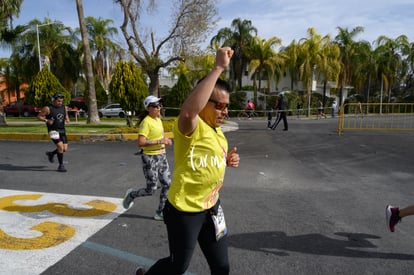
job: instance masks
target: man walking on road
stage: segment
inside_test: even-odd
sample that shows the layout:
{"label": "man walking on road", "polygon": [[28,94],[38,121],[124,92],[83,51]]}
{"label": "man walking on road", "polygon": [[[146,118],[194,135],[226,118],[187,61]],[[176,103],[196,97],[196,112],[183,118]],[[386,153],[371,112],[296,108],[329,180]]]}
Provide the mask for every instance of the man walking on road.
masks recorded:
{"label": "man walking on road", "polygon": [[41,121],[45,122],[48,130],[49,135],[51,139],[56,146],[56,150],[46,152],[47,157],[48,155],[49,162],[54,163],[54,155],[56,154],[58,159],[59,165],[57,171],[61,172],[65,172],[67,171],[63,164],[63,153],[67,151],[68,147],[68,143],[65,128],[65,124],[70,122],[66,106],[63,105],[64,95],[62,94],[55,94],[52,98],[52,104],[48,106],[43,107],[37,118]]}
{"label": "man walking on road", "polygon": [[280,114],[277,118],[275,122],[271,127],[272,130],[275,130],[280,122],[282,119],[283,121],[284,127],[283,131],[287,131],[288,130],[288,126],[286,114],[287,110],[287,102],[283,93],[281,93],[278,105],[279,110]]}

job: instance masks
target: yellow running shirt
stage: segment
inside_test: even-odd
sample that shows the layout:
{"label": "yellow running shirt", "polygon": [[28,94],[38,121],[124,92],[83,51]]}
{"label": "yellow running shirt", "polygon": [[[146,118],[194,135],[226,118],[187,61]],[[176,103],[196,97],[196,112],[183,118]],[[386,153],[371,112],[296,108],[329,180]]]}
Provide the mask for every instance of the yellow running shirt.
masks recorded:
{"label": "yellow running shirt", "polygon": [[226,166],[226,158],[228,147],[227,141],[220,127],[212,128],[200,118],[197,126],[191,136],[183,136],[178,129],[178,118],[175,122],[173,130],[174,136],[174,147],[175,167],[173,175],[173,179],[168,194],[168,200],[176,209],[186,212],[201,212],[214,206],[218,200],[219,196],[219,191],[223,184],[224,177]]}
{"label": "yellow running shirt", "polygon": [[[146,139],[150,141],[163,139],[164,134],[164,130],[162,122],[160,118],[152,118],[151,116],[147,115],[142,121],[139,126],[138,134],[146,137]],[[142,146],[143,153],[147,155],[156,155],[165,153],[165,144],[156,144],[149,146]]]}

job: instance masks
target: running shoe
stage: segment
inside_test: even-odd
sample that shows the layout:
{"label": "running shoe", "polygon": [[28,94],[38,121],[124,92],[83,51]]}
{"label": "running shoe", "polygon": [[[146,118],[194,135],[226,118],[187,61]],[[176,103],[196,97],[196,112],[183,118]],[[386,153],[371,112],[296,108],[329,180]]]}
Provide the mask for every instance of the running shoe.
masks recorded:
{"label": "running shoe", "polygon": [[53,163],[54,161],[54,153],[49,151],[47,151],[46,154],[50,163]]}
{"label": "running shoe", "polygon": [[399,209],[398,207],[394,207],[390,205],[387,205],[386,210],[386,222],[387,226],[392,233],[393,231],[394,233],[396,224],[400,222],[401,220],[401,218],[399,216]]}
{"label": "running shoe", "polygon": [[156,211],[156,214],[154,216],[154,220],[161,221],[163,221],[164,220],[163,215],[163,213],[159,211]]}
{"label": "running shoe", "polygon": [[60,172],[67,172],[67,171],[63,164],[61,164],[60,166],[59,164],[57,171]]}
{"label": "running shoe", "polygon": [[130,194],[133,190],[132,188],[130,189],[128,189],[123,200],[123,207],[126,209],[128,209],[133,205],[134,201],[133,203],[134,198],[132,198]]}
{"label": "running shoe", "polygon": [[136,273],[134,274],[139,275],[144,275],[146,271],[144,268],[140,267],[139,266],[136,270]]}

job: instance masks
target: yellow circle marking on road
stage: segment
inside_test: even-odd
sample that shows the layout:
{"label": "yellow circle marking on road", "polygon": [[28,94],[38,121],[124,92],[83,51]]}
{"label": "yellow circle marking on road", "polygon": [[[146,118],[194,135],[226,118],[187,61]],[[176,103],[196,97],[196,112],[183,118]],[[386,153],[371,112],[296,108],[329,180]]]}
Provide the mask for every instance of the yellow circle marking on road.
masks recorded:
{"label": "yellow circle marking on road", "polygon": [[115,210],[117,206],[113,203],[101,200],[92,200],[84,204],[93,208],[85,209],[78,209],[69,207],[67,204],[62,203],[50,202],[45,204],[37,205],[29,206],[31,205],[20,205],[13,202],[19,200],[36,200],[43,196],[42,194],[24,194],[22,195],[16,195],[0,198],[0,209],[11,212],[37,212],[48,211],[54,214],[63,216],[84,217],[99,216],[103,215],[108,214]]}
{"label": "yellow circle marking on road", "polygon": [[0,249],[21,250],[27,250],[42,249],[58,245],[70,239],[74,236],[75,232],[74,228],[70,226],[53,222],[44,222],[31,227],[30,229],[42,232],[44,234],[42,236],[34,238],[18,238],[10,236],[0,229]]}

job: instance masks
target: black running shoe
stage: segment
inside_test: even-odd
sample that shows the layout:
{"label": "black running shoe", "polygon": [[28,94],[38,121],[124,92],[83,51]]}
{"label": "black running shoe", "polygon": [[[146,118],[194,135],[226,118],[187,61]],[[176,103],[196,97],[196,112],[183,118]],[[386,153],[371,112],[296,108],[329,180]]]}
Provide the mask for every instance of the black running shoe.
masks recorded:
{"label": "black running shoe", "polygon": [[136,270],[136,273],[134,274],[139,275],[144,275],[146,271],[144,268],[140,267],[139,266]]}
{"label": "black running shoe", "polygon": [[49,151],[47,151],[46,154],[50,163],[54,163],[54,153]]}
{"label": "black running shoe", "polygon": [[67,171],[63,164],[61,166],[60,164],[57,170],[59,172],[67,172]]}

